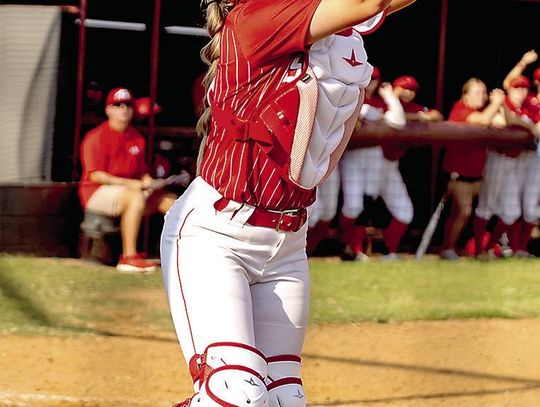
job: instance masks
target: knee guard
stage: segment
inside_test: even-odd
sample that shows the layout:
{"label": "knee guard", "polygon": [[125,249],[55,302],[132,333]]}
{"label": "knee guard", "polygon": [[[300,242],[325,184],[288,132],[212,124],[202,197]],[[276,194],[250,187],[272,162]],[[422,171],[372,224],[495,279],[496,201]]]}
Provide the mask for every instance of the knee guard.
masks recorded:
{"label": "knee guard", "polygon": [[228,342],[210,344],[202,355],[195,354],[190,361],[190,372],[193,378],[195,386],[199,391],[189,401],[188,406],[208,407],[213,406],[268,407],[268,394],[265,382],[267,375],[267,363],[263,354],[253,347],[244,344]]}
{"label": "knee guard", "polygon": [[301,360],[299,356],[291,355],[278,355],[267,358],[268,364],[268,375],[266,380],[268,391],[269,407],[306,407],[306,402],[302,381],[300,377],[300,372]]}

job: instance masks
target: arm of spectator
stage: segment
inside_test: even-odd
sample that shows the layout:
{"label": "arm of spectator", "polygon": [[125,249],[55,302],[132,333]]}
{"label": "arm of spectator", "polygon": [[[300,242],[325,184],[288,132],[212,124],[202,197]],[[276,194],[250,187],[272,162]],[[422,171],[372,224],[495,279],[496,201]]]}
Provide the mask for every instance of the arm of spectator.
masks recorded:
{"label": "arm of spectator", "polygon": [[507,90],[513,80],[523,74],[524,71],[528,65],[534,62],[539,58],[535,50],[531,50],[526,52],[525,52],[520,60],[512,69],[505,78],[503,82],[503,88]]}
{"label": "arm of spectator", "polygon": [[124,185],[132,189],[141,190],[143,186],[142,181],[137,179],[133,179],[120,177],[112,175],[105,171],[97,170],[90,173],[90,181],[105,185]]}
{"label": "arm of spectator", "polygon": [[426,111],[421,111],[417,113],[418,119],[422,121],[436,122],[444,120],[444,115],[443,117],[442,113],[435,109],[430,109]]}
{"label": "arm of spectator", "polygon": [[379,89],[379,93],[381,97],[384,101],[387,106],[387,110],[384,115],[384,119],[385,123],[391,127],[398,128],[403,128],[406,124],[406,116],[403,107],[398,98],[394,93],[392,85],[386,82],[381,85]]}
{"label": "arm of spectator", "polygon": [[493,124],[495,124],[495,127],[500,127],[498,123],[494,123],[501,107],[504,103],[505,97],[505,92],[500,89],[494,89],[490,95],[490,99],[489,103],[486,108],[482,111],[476,111],[472,113],[467,117],[466,122],[470,124],[478,125],[487,127]]}
{"label": "arm of spectator", "polygon": [[150,188],[150,187],[154,181],[154,179],[150,174],[146,173],[142,175],[140,179],[142,183],[142,189],[146,189]]}

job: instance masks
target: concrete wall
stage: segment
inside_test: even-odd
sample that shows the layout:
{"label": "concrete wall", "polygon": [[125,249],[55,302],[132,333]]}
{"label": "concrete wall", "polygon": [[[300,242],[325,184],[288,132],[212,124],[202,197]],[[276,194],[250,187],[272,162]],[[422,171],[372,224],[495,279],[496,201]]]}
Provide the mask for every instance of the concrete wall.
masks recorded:
{"label": "concrete wall", "polygon": [[55,116],[57,72],[59,54],[60,32],[61,25],[60,8],[55,6],[29,6],[1,5],[0,10],[0,93],[1,97],[0,110],[0,182],[10,182],[50,180],[51,168],[53,127]]}

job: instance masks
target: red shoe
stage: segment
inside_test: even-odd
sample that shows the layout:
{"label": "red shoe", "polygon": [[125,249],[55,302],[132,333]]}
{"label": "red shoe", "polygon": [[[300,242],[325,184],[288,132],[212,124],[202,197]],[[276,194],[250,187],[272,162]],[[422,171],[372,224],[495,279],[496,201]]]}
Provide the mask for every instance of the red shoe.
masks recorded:
{"label": "red shoe", "polygon": [[135,254],[135,255],[127,257],[121,256],[116,268],[119,272],[130,273],[151,273],[155,271],[157,267],[156,264],[146,260],[139,254]]}

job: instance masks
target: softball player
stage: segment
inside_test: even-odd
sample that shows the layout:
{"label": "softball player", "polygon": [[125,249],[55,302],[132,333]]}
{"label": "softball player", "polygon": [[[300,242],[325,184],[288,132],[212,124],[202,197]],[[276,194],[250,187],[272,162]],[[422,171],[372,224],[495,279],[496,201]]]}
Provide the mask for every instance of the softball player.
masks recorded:
{"label": "softball player", "polygon": [[[540,185],[539,166],[540,168],[540,159],[530,152],[527,152],[525,157],[523,157],[523,165],[526,179],[523,188],[523,211],[522,218],[513,224],[510,230],[510,242],[515,256],[520,257],[526,257],[530,256],[527,250],[531,236],[531,232],[539,217]],[[540,120],[540,67],[533,72],[533,78],[534,92],[529,92],[523,103],[523,109],[531,120],[537,124]],[[505,78],[504,83],[505,88],[509,87],[512,81],[521,76],[527,66],[538,60],[538,55],[535,50],[531,50],[524,53],[520,60]]]}
{"label": "softball player", "polygon": [[[404,191],[399,186],[404,185],[396,163],[385,158],[381,146],[373,146],[346,151],[340,165],[342,175],[343,205],[340,216],[340,226],[342,230],[345,246],[341,257],[345,260],[367,261],[368,257],[363,252],[363,242],[365,234],[365,225],[356,224],[357,217],[364,211],[364,195],[376,198],[380,195],[392,213],[398,213],[402,207],[398,202],[398,195]],[[380,71],[376,70],[369,85],[366,89],[366,97],[362,106],[361,117],[365,122],[376,122],[382,120],[388,125],[397,128],[403,128],[406,123],[404,110],[391,85],[387,83],[380,85]],[[385,233],[385,240],[389,237],[389,233]]]}
{"label": "softball player", "polygon": [[[520,240],[529,236],[536,218],[538,202],[534,203],[528,199],[524,201],[524,192],[529,169],[536,158],[534,151],[521,148],[490,150],[487,155],[486,163],[484,169],[484,180],[480,192],[475,222],[475,238],[477,242],[477,254],[480,259],[487,257],[493,257],[492,248],[498,241],[503,233],[508,233],[512,249],[517,251],[521,250]],[[523,76],[518,76],[508,83],[505,105],[507,110],[508,126],[517,123],[530,128],[533,132],[538,133],[538,126],[533,126],[532,115],[524,104],[530,85],[529,80]],[[479,243],[479,236],[483,235],[487,224],[493,215],[497,216],[498,220],[492,234],[485,253]]]}
{"label": "softball player", "polygon": [[[444,239],[440,257],[446,260],[458,260],[459,256],[456,251],[456,244],[472,212],[474,198],[478,196],[482,180],[482,174],[486,158],[486,147],[470,147],[459,145],[455,146],[451,145],[445,148],[444,157],[442,166],[444,171],[448,174],[449,180],[447,187],[451,198],[451,213],[445,224],[444,231]],[[505,99],[505,93],[500,89],[494,89],[489,97],[489,104],[486,84],[478,78],[469,78],[462,87],[461,97],[453,106],[449,116],[449,121],[467,123],[472,125],[488,127],[495,124],[500,109]]]}
{"label": "softball player", "polygon": [[333,35],[364,21],[372,26],[386,14],[409,4],[412,0],[296,0],[257,0],[237,1],[210,0],[205,3],[207,27],[211,40],[202,53],[210,69],[205,79],[207,108],[197,125],[204,136],[199,156],[199,174],[167,214],[161,240],[163,276],[175,329],[194,382],[195,395],[177,406],[305,406],[306,402],[300,374],[300,357],[308,319],[309,277],[306,253],[307,207],[314,203],[316,186],[332,172],[347,144],[363,100],[363,87],[369,80],[371,72],[360,37],[351,30]]}
{"label": "softball player", "polygon": [[[403,236],[413,218],[413,206],[399,169],[399,160],[407,150],[399,146],[391,146],[386,144],[382,146],[363,150],[354,150],[344,155],[342,166],[344,177],[347,173],[348,180],[343,182],[343,190],[344,202],[341,215],[341,223],[346,244],[342,258],[347,259],[352,258],[365,261],[366,257],[361,251],[365,230],[363,226],[355,225],[356,219],[363,209],[363,194],[374,198],[381,197],[392,216],[390,223],[384,231],[383,236],[388,252],[382,259],[394,260],[398,258],[397,252]],[[420,120],[431,121],[442,120],[442,115],[436,109],[429,109],[414,102],[420,84],[411,76],[402,76],[393,81],[393,92],[386,94],[382,94],[391,116],[387,118],[386,122],[397,127],[403,127],[407,120]],[[357,168],[358,165],[363,166],[363,171]]]}

